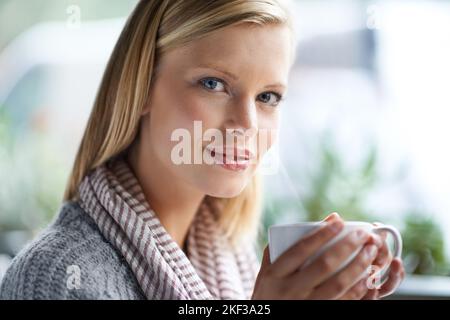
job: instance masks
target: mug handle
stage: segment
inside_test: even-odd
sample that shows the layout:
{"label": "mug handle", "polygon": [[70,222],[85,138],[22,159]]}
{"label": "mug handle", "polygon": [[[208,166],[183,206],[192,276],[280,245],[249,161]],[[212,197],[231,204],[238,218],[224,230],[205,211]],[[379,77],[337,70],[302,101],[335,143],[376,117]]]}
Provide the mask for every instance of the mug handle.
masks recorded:
{"label": "mug handle", "polygon": [[[399,231],[394,227],[393,226],[385,225],[382,225],[378,226],[374,226],[373,231],[377,233],[383,232],[387,232],[389,233],[393,236],[394,242],[393,258],[401,258],[402,252],[402,238]],[[383,271],[382,269],[381,281],[381,285],[385,283],[386,282],[390,272],[390,267],[384,269]]]}

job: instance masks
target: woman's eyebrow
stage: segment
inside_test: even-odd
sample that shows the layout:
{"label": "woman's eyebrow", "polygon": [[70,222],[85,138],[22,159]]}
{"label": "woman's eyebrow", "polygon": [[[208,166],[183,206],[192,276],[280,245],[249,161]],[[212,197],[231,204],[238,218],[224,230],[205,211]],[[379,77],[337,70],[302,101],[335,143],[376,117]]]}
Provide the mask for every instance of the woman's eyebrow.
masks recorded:
{"label": "woman's eyebrow", "polygon": [[267,85],[263,88],[281,88],[286,89],[287,87],[287,85],[283,83],[279,82],[269,85]]}
{"label": "woman's eyebrow", "polygon": [[[201,64],[195,67],[198,68],[206,68],[213,69],[222,73],[225,74],[231,78],[236,81],[240,78],[239,77],[233,73],[230,72],[226,70],[219,66],[212,64]],[[284,88],[288,87],[283,83],[279,82],[276,83],[268,85],[267,85],[263,88],[271,88],[280,87]]]}
{"label": "woman's eyebrow", "polygon": [[195,68],[204,68],[215,69],[215,70],[227,75],[234,80],[238,80],[239,78],[238,76],[226,70],[219,66],[211,64],[203,64],[199,65]]}

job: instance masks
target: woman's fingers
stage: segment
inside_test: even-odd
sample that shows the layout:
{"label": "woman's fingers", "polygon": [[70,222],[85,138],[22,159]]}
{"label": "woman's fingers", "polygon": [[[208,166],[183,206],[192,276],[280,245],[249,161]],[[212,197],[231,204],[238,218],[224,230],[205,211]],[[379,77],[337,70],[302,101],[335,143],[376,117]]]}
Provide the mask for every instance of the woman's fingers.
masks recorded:
{"label": "woman's fingers", "polygon": [[379,293],[380,297],[384,297],[389,295],[393,293],[397,287],[398,287],[405,276],[405,272],[404,270],[402,261],[398,258],[394,258],[390,266],[390,271],[388,279],[382,286],[379,291]]}
{"label": "woman's fingers", "polygon": [[383,239],[380,235],[374,233],[370,233],[370,236],[368,242],[369,243],[376,245],[378,248],[382,248],[384,244],[385,246],[385,241]]}
{"label": "woman's fingers", "polygon": [[363,296],[361,300],[375,300],[379,299],[379,294],[378,290],[374,289],[370,289],[372,290],[368,290],[365,296]]}
{"label": "woman's fingers", "polygon": [[368,292],[368,288],[366,282],[367,280],[365,276],[364,278],[359,281],[349,290],[339,297],[339,300],[359,300],[366,296]]}
{"label": "woman's fingers", "polygon": [[[315,288],[314,295],[316,295],[327,298],[332,299],[342,296],[354,286],[356,282],[367,275],[367,270],[377,256],[378,248],[372,244],[364,246],[364,247],[350,264],[331,278],[326,281]],[[367,287],[366,283],[363,285]]]}
{"label": "woman's fingers", "polygon": [[[381,240],[381,244],[379,252],[377,258],[374,262],[375,265],[381,268],[383,268],[389,264],[391,262],[392,258],[388,245],[386,241],[388,233],[385,231],[381,231],[376,233],[380,240]],[[372,224],[377,227],[382,225],[381,223],[376,222]]]}
{"label": "woman's fingers", "polygon": [[298,270],[301,266],[309,257],[323,246],[340,232],[344,225],[343,221],[339,218],[325,223],[326,224],[300,240],[280,256],[271,266],[273,274],[280,277],[289,275]]}
{"label": "woman's fingers", "polygon": [[[378,233],[382,238],[384,242],[383,246],[380,250],[374,264],[382,269],[384,269],[390,265],[390,269],[388,279],[377,292],[379,297],[384,297],[394,292],[404,278],[405,274],[402,261],[399,258],[393,259],[392,253],[390,251],[386,242],[387,237],[388,233],[386,231],[382,231]],[[381,223],[374,223],[375,226],[381,226]]]}
{"label": "woman's fingers", "polygon": [[339,219],[343,220],[342,219],[337,212],[334,212],[330,214],[322,221],[324,221],[328,222],[334,220]]}
{"label": "woman's fingers", "polygon": [[[263,255],[260,269],[256,278],[255,284],[254,287],[257,288],[259,287],[259,283],[261,280],[261,278],[264,274],[266,269],[269,268],[270,264],[269,250],[268,246],[266,246],[263,252]],[[253,299],[253,294],[252,297]]]}
{"label": "woman's fingers", "polygon": [[378,255],[375,260],[374,262],[374,266],[375,265],[382,269],[388,265],[389,265],[392,259],[392,255],[391,255],[390,251],[386,242],[384,242],[384,243],[379,250]]}
{"label": "woman's fingers", "polygon": [[263,252],[262,262],[261,263],[260,272],[265,270],[269,265],[270,267],[270,257],[269,248],[267,244]]}
{"label": "woman's fingers", "polygon": [[301,269],[303,270],[293,277],[293,281],[302,281],[308,286],[315,287],[321,284],[336,272],[351,255],[360,250],[361,247],[366,243],[370,236],[369,233],[362,229],[358,229],[352,231],[330,247],[320,256],[310,264]]}

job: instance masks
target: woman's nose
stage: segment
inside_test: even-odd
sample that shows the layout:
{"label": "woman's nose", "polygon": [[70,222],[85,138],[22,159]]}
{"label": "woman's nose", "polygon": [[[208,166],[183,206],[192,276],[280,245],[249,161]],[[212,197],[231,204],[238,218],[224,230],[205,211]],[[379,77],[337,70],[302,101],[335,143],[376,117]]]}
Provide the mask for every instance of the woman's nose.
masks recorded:
{"label": "woman's nose", "polygon": [[241,99],[240,101],[233,105],[229,111],[228,115],[227,128],[248,131],[257,129],[257,107],[255,102],[248,99]]}

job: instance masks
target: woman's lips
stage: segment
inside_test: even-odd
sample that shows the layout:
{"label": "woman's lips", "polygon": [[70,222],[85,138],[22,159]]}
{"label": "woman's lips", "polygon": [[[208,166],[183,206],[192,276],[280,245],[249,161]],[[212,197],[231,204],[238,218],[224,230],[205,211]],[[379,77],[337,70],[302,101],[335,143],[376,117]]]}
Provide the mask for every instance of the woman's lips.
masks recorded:
{"label": "woman's lips", "polygon": [[250,162],[254,157],[252,152],[247,149],[231,148],[217,147],[208,149],[215,163],[228,170],[235,171],[242,171],[248,168],[250,164]]}

